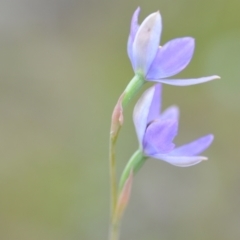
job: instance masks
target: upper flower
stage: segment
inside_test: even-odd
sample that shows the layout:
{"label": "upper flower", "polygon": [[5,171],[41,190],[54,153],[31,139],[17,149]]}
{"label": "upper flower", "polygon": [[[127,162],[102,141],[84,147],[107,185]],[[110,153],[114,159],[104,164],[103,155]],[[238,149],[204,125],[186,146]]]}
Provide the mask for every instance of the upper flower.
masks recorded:
{"label": "upper flower", "polygon": [[207,160],[207,158],[203,156],[197,156],[202,152],[209,147],[213,140],[214,136],[209,134],[183,146],[175,148],[173,140],[177,134],[178,130],[179,111],[178,107],[174,106],[167,108],[164,112],[160,114],[161,102],[160,104],[161,92],[161,84],[157,84],[145,91],[137,103],[134,109],[133,118],[138,138],[139,143],[144,155],[165,161],[176,166],[185,167],[195,165],[203,160]]}
{"label": "upper flower", "polygon": [[146,80],[165,83],[170,85],[183,86],[192,85],[201,83],[220,78],[216,75],[212,76],[193,79],[164,79],[175,75],[181,71],[190,63],[194,50],[194,39],[190,37],[179,38],[171,40],[161,47],[159,45],[162,28],[162,22],[160,13],[158,12],[150,14],[139,27],[138,21],[138,17],[140,10],[139,6],[134,13],[132,18],[127,50],[128,50],[128,55],[131,61],[135,73],[142,74]]}

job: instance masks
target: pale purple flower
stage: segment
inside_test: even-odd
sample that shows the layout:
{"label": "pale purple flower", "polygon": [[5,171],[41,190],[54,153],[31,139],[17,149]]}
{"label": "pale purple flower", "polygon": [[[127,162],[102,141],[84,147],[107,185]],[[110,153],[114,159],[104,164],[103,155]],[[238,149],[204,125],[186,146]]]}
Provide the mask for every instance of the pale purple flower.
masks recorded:
{"label": "pale purple flower", "polygon": [[134,123],[138,138],[140,148],[146,156],[162,160],[179,167],[186,167],[194,165],[201,162],[203,160],[207,160],[207,158],[203,156],[199,156],[199,154],[209,147],[213,140],[214,136],[211,134],[204,136],[194,141],[180,147],[175,147],[173,141],[178,132],[179,110],[177,106],[172,106],[166,109],[164,112],[160,113],[161,103],[161,84],[157,84],[145,91],[137,103],[134,109],[133,116]]}
{"label": "pale purple flower", "polygon": [[179,86],[185,86],[197,84],[221,78],[217,75],[193,79],[165,79],[177,74],[183,70],[189,63],[193,55],[195,43],[193,37],[184,37],[171,40],[161,47],[159,45],[162,29],[162,24],[160,12],[150,14],[139,27],[138,20],[138,16],[141,8],[137,8],[133,15],[131,23],[130,34],[128,40],[128,55],[131,61],[135,74],[140,74],[145,77],[146,80],[151,81],[164,83]]}

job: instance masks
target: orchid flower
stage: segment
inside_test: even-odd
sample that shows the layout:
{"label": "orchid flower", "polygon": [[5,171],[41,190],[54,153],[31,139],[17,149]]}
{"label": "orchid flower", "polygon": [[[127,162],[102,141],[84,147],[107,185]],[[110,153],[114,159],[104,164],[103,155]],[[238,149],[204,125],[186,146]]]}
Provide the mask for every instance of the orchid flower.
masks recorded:
{"label": "orchid flower", "polygon": [[160,113],[161,103],[160,104],[161,92],[161,84],[157,84],[145,91],[137,103],[134,109],[133,116],[134,123],[137,134],[140,147],[141,150],[145,156],[165,161],[173,165],[181,167],[188,167],[199,163],[203,160],[207,160],[207,157],[199,156],[199,154],[209,147],[213,140],[213,135],[211,134],[204,136],[188,144],[175,148],[173,141],[178,132],[179,110],[177,106],[172,106],[166,109],[164,112]]}
{"label": "orchid flower", "polygon": [[181,86],[185,86],[197,84],[221,78],[217,75],[193,79],[165,79],[177,74],[183,70],[187,66],[191,60],[193,55],[195,43],[193,37],[184,37],[171,40],[161,47],[159,45],[162,29],[162,22],[160,13],[158,12],[150,14],[139,27],[138,20],[140,9],[138,6],[132,17],[127,49],[128,53],[134,72],[144,77],[148,81],[159,82],[171,85]]}

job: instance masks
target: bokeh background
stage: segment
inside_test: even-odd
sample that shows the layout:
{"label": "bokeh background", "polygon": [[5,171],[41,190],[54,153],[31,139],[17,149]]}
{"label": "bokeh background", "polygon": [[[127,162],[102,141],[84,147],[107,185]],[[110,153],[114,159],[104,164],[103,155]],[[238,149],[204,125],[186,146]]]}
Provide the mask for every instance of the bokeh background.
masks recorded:
{"label": "bokeh background", "polygon": [[[148,0],[51,0],[0,0],[0,186],[0,240],[82,240],[107,239],[109,210],[108,147],[108,137],[111,113],[116,100],[134,74],[126,53],[126,46],[131,16],[137,6],[141,6],[140,22],[153,11],[160,10],[163,18],[162,44],[175,37],[192,36],[196,39],[196,50],[192,63],[177,77],[186,78],[219,74],[223,79],[196,86],[184,87],[164,86],[163,101],[164,108],[172,104],[177,104],[181,110],[180,130],[175,143],[182,144],[208,133],[215,133],[215,142],[205,153],[210,160],[190,168],[178,168],[161,161],[150,159],[135,178],[131,200],[123,221],[121,239],[144,240],[180,240],[191,239],[198,240],[227,239],[240,240],[240,56],[240,0]],[[133,107],[139,94],[125,112],[125,123],[117,147],[117,159],[118,175],[137,146],[137,142],[131,118]]]}

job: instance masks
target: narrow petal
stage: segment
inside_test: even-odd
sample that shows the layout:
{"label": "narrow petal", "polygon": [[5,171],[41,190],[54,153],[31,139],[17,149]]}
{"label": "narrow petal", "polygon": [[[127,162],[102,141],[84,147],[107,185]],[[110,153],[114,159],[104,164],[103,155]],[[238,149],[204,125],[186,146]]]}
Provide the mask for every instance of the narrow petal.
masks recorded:
{"label": "narrow petal", "polygon": [[192,156],[197,155],[201,153],[208,148],[211,144],[214,138],[215,137],[211,134],[209,134],[194,141],[182,146],[175,149],[170,153],[170,155],[175,156]]}
{"label": "narrow petal", "polygon": [[177,134],[178,128],[178,121],[176,120],[163,120],[159,119],[150,123],[146,130],[144,137],[143,144],[144,153],[147,155],[160,154],[164,154],[169,152],[172,151],[175,146],[172,142],[173,140]]}
{"label": "narrow petal", "polygon": [[150,107],[154,96],[155,88],[154,86],[145,91],[138,101],[134,108],[133,115],[133,119],[140,146],[141,147],[142,147],[143,137],[146,130],[146,125],[147,127],[148,121],[147,123]]}
{"label": "narrow petal", "polygon": [[164,83],[169,85],[180,86],[187,86],[199,84],[213,80],[218,79],[220,79],[220,77],[216,75],[213,76],[205,77],[193,79],[168,79],[152,80],[148,80],[151,81],[157,82],[161,83]]}
{"label": "narrow petal", "polygon": [[157,154],[157,155],[150,156],[152,157],[161,160],[165,161],[173,165],[180,167],[187,167],[195,165],[199,163],[204,160],[207,160],[207,158],[203,156],[172,156],[165,154],[166,155],[161,154]]}
{"label": "narrow petal", "polygon": [[133,43],[133,47],[132,64],[135,71],[136,72],[140,72],[144,74],[144,76],[147,72],[155,57],[157,52],[160,39],[161,31],[162,28],[161,17],[158,11],[157,13],[150,14],[143,22],[140,26],[138,30]]}
{"label": "narrow petal", "polygon": [[163,119],[177,119],[178,121],[179,117],[179,108],[177,106],[173,105],[174,106],[171,106],[161,113],[160,118]]}
{"label": "narrow petal", "polygon": [[147,79],[157,79],[170,77],[180,72],[188,65],[192,58],[194,52],[194,48],[195,44],[194,39],[190,37],[186,37],[182,38],[174,39],[168,42],[162,47],[159,48],[156,56],[147,74]]}
{"label": "narrow petal", "polygon": [[161,98],[162,88],[162,84],[155,84],[154,87],[155,90],[154,93],[151,105],[150,106],[148,117],[147,123],[148,121],[148,123],[158,118],[159,118],[160,113],[161,109]]}
{"label": "narrow petal", "polygon": [[138,7],[135,11],[132,17],[130,29],[130,33],[128,39],[128,43],[127,47],[128,55],[132,63],[132,48],[133,42],[135,38],[136,34],[139,28],[138,19],[138,18],[140,11],[140,7]]}

